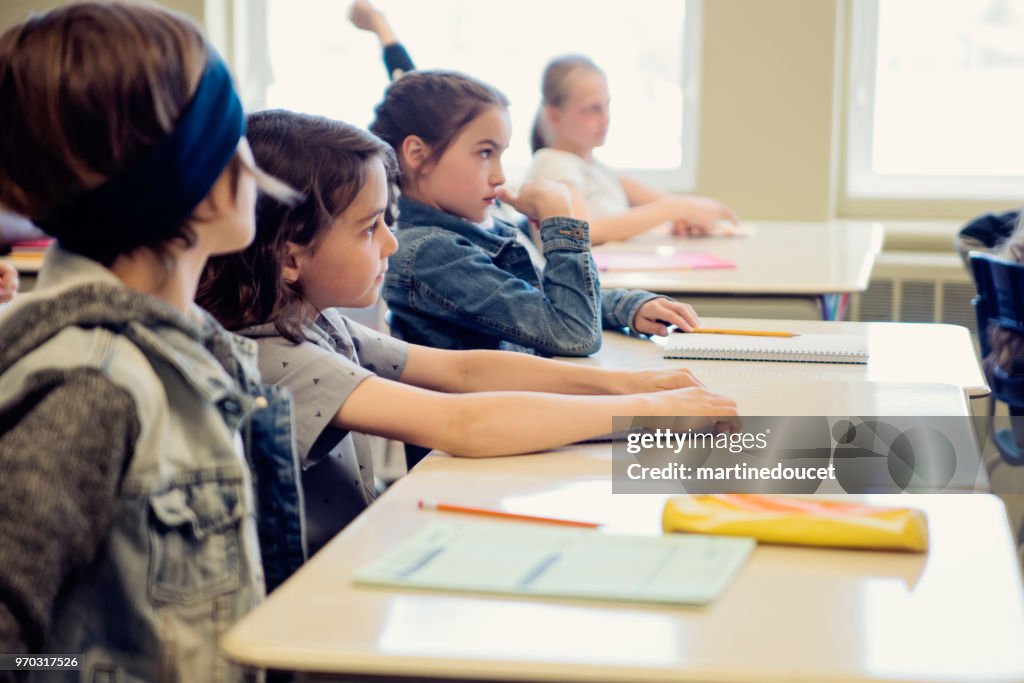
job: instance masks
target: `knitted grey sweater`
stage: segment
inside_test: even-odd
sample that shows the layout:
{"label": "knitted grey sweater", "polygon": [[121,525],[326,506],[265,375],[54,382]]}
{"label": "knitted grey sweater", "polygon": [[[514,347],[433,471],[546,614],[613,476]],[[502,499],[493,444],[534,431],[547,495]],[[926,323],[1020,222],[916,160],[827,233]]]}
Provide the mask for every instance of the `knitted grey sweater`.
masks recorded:
{"label": "knitted grey sweater", "polygon": [[[93,559],[117,515],[117,488],[131,457],[140,428],[131,396],[94,369],[68,367],[34,374],[18,397],[0,395],[0,653],[20,653],[39,650],[49,627],[53,605],[62,585]],[[173,325],[195,337],[197,330],[168,307],[147,296],[116,285],[95,283],[83,285],[11,312],[0,325],[0,373],[6,372],[14,362],[68,326],[103,327],[115,330],[133,320],[148,325]]]}

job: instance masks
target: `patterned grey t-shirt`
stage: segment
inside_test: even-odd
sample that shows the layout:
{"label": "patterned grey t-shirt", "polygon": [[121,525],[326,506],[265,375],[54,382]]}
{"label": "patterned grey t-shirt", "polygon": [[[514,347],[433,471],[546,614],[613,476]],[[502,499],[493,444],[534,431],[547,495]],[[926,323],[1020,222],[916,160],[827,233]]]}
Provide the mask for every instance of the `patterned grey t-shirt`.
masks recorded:
{"label": "patterned grey t-shirt", "polygon": [[259,343],[259,365],[263,381],[286,386],[293,395],[297,451],[302,457],[302,479],[307,525],[307,541],[310,554],[314,553],[364,509],[376,497],[371,452],[384,447],[382,438],[334,427],[330,422],[360,382],[373,375],[396,381],[403,372],[408,355],[408,344],[349,320],[336,311],[329,309],[322,312],[314,322],[303,325],[307,342],[296,345],[280,335],[271,323],[244,330],[240,333]]}

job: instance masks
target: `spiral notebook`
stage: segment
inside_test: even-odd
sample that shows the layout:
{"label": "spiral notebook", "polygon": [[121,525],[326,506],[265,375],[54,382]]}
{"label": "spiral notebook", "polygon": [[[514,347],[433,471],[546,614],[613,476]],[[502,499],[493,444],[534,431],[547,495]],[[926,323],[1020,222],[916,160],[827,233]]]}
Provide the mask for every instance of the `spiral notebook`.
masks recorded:
{"label": "spiral notebook", "polygon": [[866,364],[869,358],[867,342],[865,336],[809,334],[786,338],[689,333],[685,334],[672,334],[666,342],[662,354],[666,358],[713,360],[768,361],[807,363]]}

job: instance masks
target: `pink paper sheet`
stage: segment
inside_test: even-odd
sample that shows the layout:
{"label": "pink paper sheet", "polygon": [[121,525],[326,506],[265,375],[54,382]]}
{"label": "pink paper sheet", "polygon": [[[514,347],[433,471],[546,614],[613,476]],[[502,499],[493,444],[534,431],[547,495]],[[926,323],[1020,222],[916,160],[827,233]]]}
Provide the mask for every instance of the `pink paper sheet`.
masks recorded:
{"label": "pink paper sheet", "polygon": [[704,269],[734,268],[735,264],[707,252],[679,252],[667,255],[655,253],[633,252],[594,252],[593,257],[599,271],[658,271]]}

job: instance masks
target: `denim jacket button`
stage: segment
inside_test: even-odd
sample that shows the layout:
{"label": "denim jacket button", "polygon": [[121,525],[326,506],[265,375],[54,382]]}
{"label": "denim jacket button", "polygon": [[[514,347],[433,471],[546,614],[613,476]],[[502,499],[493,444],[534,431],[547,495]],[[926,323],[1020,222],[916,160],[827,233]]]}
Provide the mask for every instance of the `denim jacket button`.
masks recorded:
{"label": "denim jacket button", "polygon": [[574,228],[571,232],[571,234],[573,237],[578,239],[583,237],[583,233],[582,229],[578,228]]}

